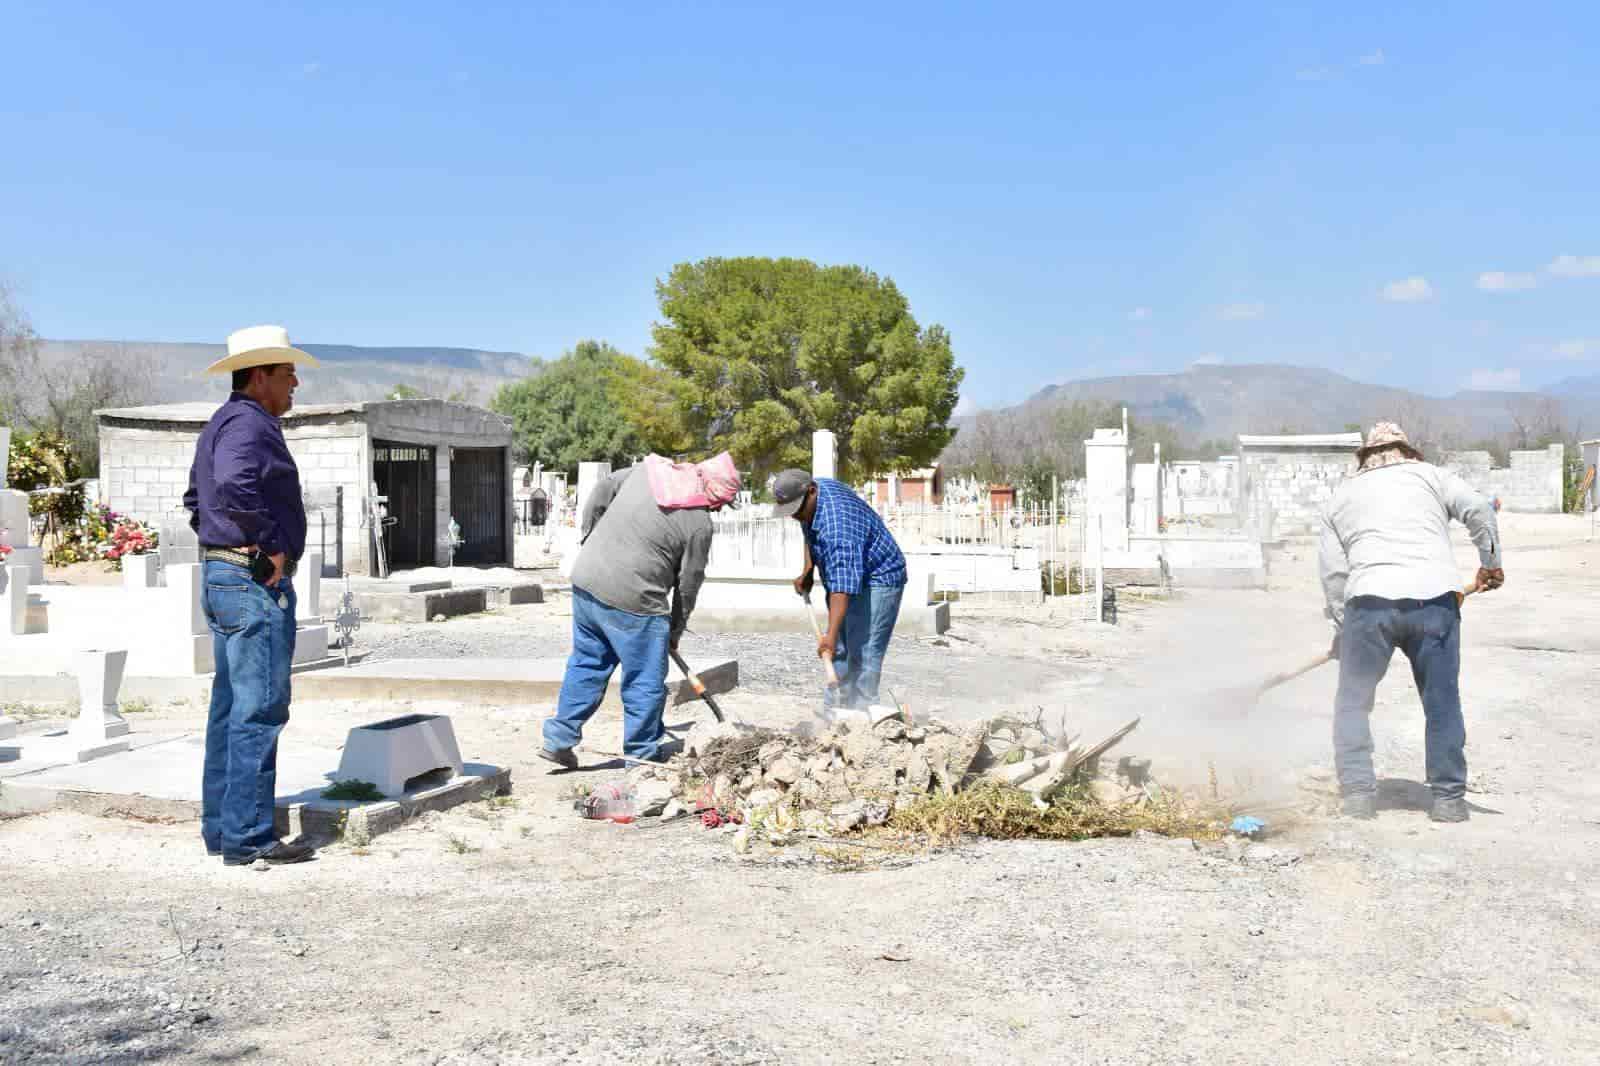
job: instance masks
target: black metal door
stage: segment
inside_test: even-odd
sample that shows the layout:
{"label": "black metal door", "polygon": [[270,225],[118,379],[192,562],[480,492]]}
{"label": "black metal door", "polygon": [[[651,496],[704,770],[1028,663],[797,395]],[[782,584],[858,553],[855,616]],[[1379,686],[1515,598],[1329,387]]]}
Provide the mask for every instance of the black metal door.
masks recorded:
{"label": "black metal door", "polygon": [[390,520],[384,530],[384,545],[390,568],[435,565],[435,455],[433,446],[374,440],[373,475],[380,495],[388,496],[387,513]]}
{"label": "black metal door", "polygon": [[452,448],[450,461],[451,515],[460,526],[462,542],[456,549],[454,561],[461,564],[503,564],[508,562],[505,540],[506,509],[510,500],[506,477],[506,453],[504,448]]}

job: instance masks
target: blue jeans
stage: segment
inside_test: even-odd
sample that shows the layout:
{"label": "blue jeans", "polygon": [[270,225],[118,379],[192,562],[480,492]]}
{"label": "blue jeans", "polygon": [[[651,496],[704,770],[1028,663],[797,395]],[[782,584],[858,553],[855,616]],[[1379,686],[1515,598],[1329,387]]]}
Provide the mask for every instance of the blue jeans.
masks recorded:
{"label": "blue jeans", "polygon": [[[202,835],[207,848],[230,858],[249,856],[277,841],[274,823],[277,738],[288,719],[291,668],[295,644],[296,594],[289,578],[271,591],[252,580],[244,566],[209,560],[204,563],[203,611],[213,635],[215,667],[206,735],[202,798]],[[277,603],[280,592],[286,599],[286,608]]]}
{"label": "blue jeans", "polygon": [[1436,799],[1463,797],[1467,776],[1464,721],[1459,696],[1460,610],[1454,592],[1432,600],[1391,600],[1358,596],[1347,603],[1340,639],[1340,673],[1335,707],[1334,736],[1336,764],[1341,790],[1346,796],[1376,790],[1370,722],[1376,687],[1386,673],[1392,654],[1398,647],[1408,658],[1425,713],[1425,765],[1427,782]]}
{"label": "blue jeans", "polygon": [[877,702],[884,660],[895,628],[905,586],[888,587],[864,586],[860,593],[851,596],[834,654],[834,671],[840,683],[837,690],[824,689],[824,707],[863,709]]}
{"label": "blue jeans", "polygon": [[669,616],[639,615],[611,607],[578,588],[572,588],[573,647],[564,676],[555,716],[543,723],[545,746],[556,750],[574,748],[581,739],[583,726],[595,713],[603,699],[613,671],[620,664],[623,672],[621,693],[624,711],[624,753],[635,758],[655,759],[664,734],[663,715],[667,692],[665,684],[671,625]]}

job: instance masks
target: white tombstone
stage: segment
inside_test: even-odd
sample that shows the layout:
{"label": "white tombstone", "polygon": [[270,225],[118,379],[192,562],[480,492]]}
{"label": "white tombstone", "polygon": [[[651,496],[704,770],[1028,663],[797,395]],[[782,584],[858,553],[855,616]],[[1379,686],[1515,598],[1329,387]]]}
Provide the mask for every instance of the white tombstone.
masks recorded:
{"label": "white tombstone", "polygon": [[590,494],[599,482],[611,474],[612,468],[610,462],[587,462],[579,464],[578,483],[576,504],[577,512],[577,524],[581,527],[586,504]]}
{"label": "white tombstone", "polygon": [[208,632],[202,604],[203,588],[203,570],[201,564],[173,564],[166,567],[166,585],[159,617],[163,639],[184,640]]}
{"label": "white tombstone", "polygon": [[813,432],[812,449],[812,477],[817,478],[835,478],[837,465],[837,442],[833,432],[826,430],[817,430]]}
{"label": "white tombstone", "polygon": [[118,695],[124,674],[128,655],[127,650],[106,650],[90,649],[74,653],[74,668],[77,676],[80,698],[80,712],[72,727],[74,734],[92,740],[102,741],[127,735],[130,727],[118,710]]}
{"label": "white tombstone", "polygon": [[129,743],[125,738],[129,731],[128,722],[119,714],[117,697],[123,678],[128,652],[124,650],[83,650],[73,655],[80,693],[80,713],[69,727],[68,736],[80,762],[129,749]]}
{"label": "white tombstone", "polygon": [[297,594],[297,609],[298,619],[310,622],[320,621],[320,585],[323,562],[322,553],[318,551],[306,551],[300,559],[294,581]]}
{"label": "white tombstone", "polygon": [[351,729],[348,734],[340,765],[334,776],[335,781],[367,781],[386,796],[403,795],[407,781],[425,774],[448,769],[456,776],[462,773],[463,765],[450,718],[443,715],[412,714]]}
{"label": "white tombstone", "polygon": [[1105,537],[1104,549],[1109,552],[1127,552],[1129,545],[1129,517],[1130,493],[1127,437],[1121,429],[1096,429],[1092,439],[1085,441],[1086,475],[1085,481],[1087,549],[1091,554],[1097,550],[1101,530]]}
{"label": "white tombstone", "polygon": [[0,568],[0,583],[4,584],[0,591],[0,599],[3,603],[3,616],[0,621],[4,626],[3,636],[26,634],[28,625],[29,579],[27,568],[9,564]]}
{"label": "white tombstone", "polygon": [[15,548],[26,548],[30,542],[29,510],[27,494],[18,490],[8,489],[0,489],[0,544]]}
{"label": "white tombstone", "polygon": [[130,591],[151,589],[157,587],[158,583],[160,557],[158,553],[125,554],[121,561],[124,589]]}

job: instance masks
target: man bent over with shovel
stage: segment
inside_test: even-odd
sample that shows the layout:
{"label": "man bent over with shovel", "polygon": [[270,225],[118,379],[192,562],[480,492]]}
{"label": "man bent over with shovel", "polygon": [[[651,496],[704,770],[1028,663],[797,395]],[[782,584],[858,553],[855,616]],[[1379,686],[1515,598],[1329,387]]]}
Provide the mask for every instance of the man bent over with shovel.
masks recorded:
{"label": "man bent over with shovel", "polygon": [[1427,782],[1434,798],[1429,817],[1438,823],[1467,821],[1465,733],[1459,690],[1461,589],[1448,530],[1451,518],[1464,523],[1481,559],[1475,586],[1486,591],[1499,588],[1504,581],[1495,508],[1457,476],[1425,462],[1398,425],[1382,421],[1374,426],[1357,455],[1359,471],[1341,485],[1323,513],[1319,556],[1322,585],[1335,634],[1330,654],[1341,662],[1334,721],[1335,758],[1345,816],[1368,819],[1376,816],[1377,791],[1370,720],[1376,690],[1397,647],[1408,657],[1426,717],[1425,754]]}

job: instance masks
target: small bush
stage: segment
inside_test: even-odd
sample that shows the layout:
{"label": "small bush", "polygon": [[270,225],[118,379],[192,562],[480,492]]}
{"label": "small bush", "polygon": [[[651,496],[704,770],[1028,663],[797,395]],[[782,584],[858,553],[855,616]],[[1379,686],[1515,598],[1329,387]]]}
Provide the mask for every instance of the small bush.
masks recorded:
{"label": "small bush", "polygon": [[385,797],[374,783],[355,779],[336,782],[321,793],[322,799],[367,802],[382,801]]}

